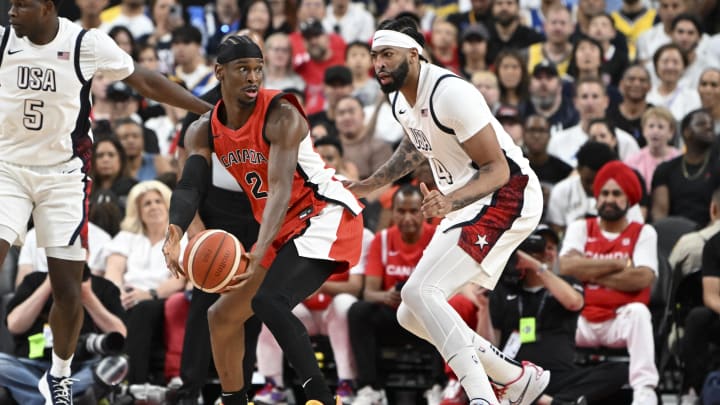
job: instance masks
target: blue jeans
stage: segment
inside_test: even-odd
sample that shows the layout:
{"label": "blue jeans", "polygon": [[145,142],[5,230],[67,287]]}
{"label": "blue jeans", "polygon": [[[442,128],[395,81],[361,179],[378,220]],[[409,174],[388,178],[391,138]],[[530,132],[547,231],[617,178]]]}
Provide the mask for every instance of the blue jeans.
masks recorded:
{"label": "blue jeans", "polygon": [[[37,387],[39,379],[41,378],[45,371],[49,370],[51,363],[45,360],[35,360],[20,358],[4,353],[0,353],[0,387],[6,387],[16,402],[23,405],[44,405],[45,401]],[[72,378],[79,380],[73,383],[73,396],[80,394],[87,390],[94,383],[92,367],[93,362],[85,362],[76,373],[72,374]]]}

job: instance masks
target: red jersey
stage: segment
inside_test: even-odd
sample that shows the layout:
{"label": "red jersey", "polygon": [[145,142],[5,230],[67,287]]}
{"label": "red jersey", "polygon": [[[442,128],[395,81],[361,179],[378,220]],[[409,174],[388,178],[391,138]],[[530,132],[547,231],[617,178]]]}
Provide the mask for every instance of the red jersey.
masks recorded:
{"label": "red jersey", "polygon": [[[585,245],[585,255],[590,258],[609,259],[625,259],[632,258],[635,247],[643,227],[642,223],[631,222],[615,240],[606,239],[601,230],[596,218],[590,218],[586,220],[587,226],[587,241]],[[624,292],[593,284],[585,284],[585,306],[581,314],[590,322],[601,322],[615,318],[616,309],[628,303],[637,302],[648,304],[650,295],[650,287],[634,292]]]}
{"label": "red jersey", "polygon": [[410,276],[435,232],[435,226],[423,222],[421,238],[414,244],[407,244],[402,239],[400,230],[397,226],[393,226],[378,233],[372,242],[368,254],[365,275],[370,276],[382,277],[384,291],[395,288],[396,284],[405,282]]}
{"label": "red jersey", "polygon": [[[218,116],[218,111],[224,108],[222,99],[217,103],[211,115],[211,130],[214,150],[220,161],[248,196],[255,219],[261,223],[268,195],[268,159],[270,155],[270,143],[265,136],[265,124],[268,112],[273,103],[283,98],[291,103],[304,115],[303,110],[294,96],[272,90],[260,89],[253,112],[243,126],[236,130],[230,129],[221,122]],[[326,168],[324,161],[314,150],[311,139],[308,135],[299,146],[297,167],[294,174],[287,214],[271,248],[262,260],[262,265],[267,268],[272,263],[276,250],[293,238],[303,233],[309,224],[310,219],[316,216],[331,202],[341,205],[356,216],[363,210],[355,198],[334,176],[334,170]]]}
{"label": "red jersey", "polygon": [[300,33],[297,31],[289,35],[293,52],[293,65],[295,70],[302,79],[306,82],[305,95],[305,109],[308,114],[312,114],[323,111],[325,107],[324,88],[324,74],[326,69],[331,66],[340,65],[345,65],[345,53],[346,45],[341,36],[333,33],[328,33],[331,56],[327,61],[317,61],[310,59],[309,55],[304,45],[304,41]]}

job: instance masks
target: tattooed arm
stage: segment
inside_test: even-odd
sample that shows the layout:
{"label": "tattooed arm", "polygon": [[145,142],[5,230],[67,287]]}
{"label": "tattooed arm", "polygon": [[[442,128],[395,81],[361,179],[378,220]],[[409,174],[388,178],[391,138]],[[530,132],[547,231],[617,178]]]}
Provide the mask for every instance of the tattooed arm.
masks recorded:
{"label": "tattooed arm", "polygon": [[499,145],[492,125],[488,124],[464,142],[462,146],[468,155],[478,167],[478,171],[465,185],[445,196],[437,190],[430,191],[421,184],[421,190],[424,195],[422,210],[425,217],[443,217],[450,212],[460,209],[490,194],[506,184],[509,179],[510,172],[508,164],[503,152]]}
{"label": "tattooed arm", "polygon": [[392,182],[404,176],[412,171],[426,159],[415,147],[406,134],[403,138],[400,144],[388,161],[369,177],[361,181],[353,183],[348,188],[359,197],[364,197],[376,189]]}

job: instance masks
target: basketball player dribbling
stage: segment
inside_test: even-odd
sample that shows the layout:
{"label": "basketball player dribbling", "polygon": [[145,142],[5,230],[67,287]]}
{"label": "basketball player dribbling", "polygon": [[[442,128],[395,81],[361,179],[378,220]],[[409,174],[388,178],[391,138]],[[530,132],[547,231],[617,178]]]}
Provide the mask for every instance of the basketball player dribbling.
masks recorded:
{"label": "basketball player dribbling", "polygon": [[211,107],[159,74],[135,65],[131,57],[117,46],[109,36],[97,30],[85,30],[57,14],[58,0],[11,0],[9,13],[10,27],[0,27],[0,176],[0,263],[4,261],[11,244],[22,241],[31,214],[36,227],[38,246],[46,248],[53,300],[49,321],[53,341],[52,366],[39,381],[38,387],[48,404],[72,404],[71,364],[83,318],[83,309],[80,299],[82,273],[86,258],[88,197],[90,189],[89,169],[92,145],[90,130],[90,83],[95,73],[100,72],[111,80],[123,80],[147,97],[200,113],[207,111]]}
{"label": "basketball player dribbling", "polygon": [[427,63],[422,56],[424,39],[411,19],[402,18],[382,23],[374,35],[371,55],[377,79],[391,102],[393,114],[406,131],[406,135],[390,160],[367,179],[350,185],[352,191],[362,196],[410,172],[425,159],[429,160],[438,190],[429,191],[422,183],[424,198],[422,208],[425,217],[444,217],[413,273],[402,290],[402,303],[398,310],[398,318],[403,327],[434,344],[456,374],[473,405],[496,405],[506,399],[512,404],[531,404],[542,394],[549,381],[549,373],[530,363],[519,363],[507,358],[496,348],[469,328],[446,300],[468,281],[473,281],[488,289],[494,288],[507,261],[516,248],[537,227],[542,211],[542,194],[539,182],[522,153],[491,113],[482,95],[471,84],[449,71]]}
{"label": "basketball player dribbling", "polygon": [[234,277],[233,283],[208,311],[213,356],[222,386],[223,405],[247,404],[247,388],[243,382],[243,324],[254,313],[271,331],[301,379],[309,405],[332,405],[335,401],[320,371],[305,326],[290,312],[296,305],[316,291],[331,274],[348,269],[359,261],[363,229],[360,203],[334,176],[313,148],[306,118],[294,96],[261,88],[263,76],[263,55],[259,47],[249,37],[233,35],[220,44],[215,71],[223,96],[211,113],[203,116],[189,128],[185,141],[188,157],[181,179],[171,201],[170,225],[164,249],[169,268],[177,274],[182,271],[178,264],[180,238],[193,219],[209,166],[211,151],[215,152],[222,163],[248,196],[254,216],[260,224],[257,242],[248,254],[249,264],[245,273]]}

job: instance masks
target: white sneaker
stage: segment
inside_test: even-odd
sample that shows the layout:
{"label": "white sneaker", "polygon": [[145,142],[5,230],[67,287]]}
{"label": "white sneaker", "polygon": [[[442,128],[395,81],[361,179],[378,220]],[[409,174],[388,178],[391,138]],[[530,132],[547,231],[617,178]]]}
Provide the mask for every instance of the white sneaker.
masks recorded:
{"label": "white sneaker", "polygon": [[370,386],[365,386],[357,392],[357,395],[351,405],[388,405],[386,394],[384,390],[375,390]]}
{"label": "white sneaker", "polygon": [[496,395],[501,404],[514,405],[528,405],[532,404],[542,395],[550,380],[550,372],[528,361],[522,361],[522,373],[518,378],[504,385],[496,383],[492,383]]}
{"label": "white sneaker", "polygon": [[63,377],[57,378],[51,375],[46,371],[38,382],[38,387],[39,391],[44,398],[46,405],[72,405],[72,384],[79,380],[68,377]]}
{"label": "white sneaker", "polygon": [[431,388],[425,391],[423,396],[425,397],[428,405],[439,405],[441,402],[443,394],[443,388],[438,384],[434,384]]}
{"label": "white sneaker", "polygon": [[633,390],[633,400],[632,405],[658,405],[657,395],[653,387],[647,386]]}

